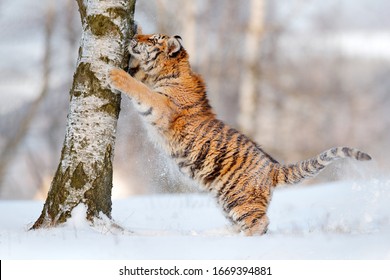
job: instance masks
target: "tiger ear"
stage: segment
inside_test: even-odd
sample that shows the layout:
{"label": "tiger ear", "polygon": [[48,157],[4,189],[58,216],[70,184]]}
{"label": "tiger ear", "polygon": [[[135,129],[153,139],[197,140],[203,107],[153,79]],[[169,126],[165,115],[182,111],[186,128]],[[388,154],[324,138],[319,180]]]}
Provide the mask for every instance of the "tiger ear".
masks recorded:
{"label": "tiger ear", "polygon": [[167,46],[167,53],[170,57],[174,56],[177,52],[179,52],[182,47],[182,46],[179,40],[181,40],[181,37],[177,35],[174,36],[168,39]]}

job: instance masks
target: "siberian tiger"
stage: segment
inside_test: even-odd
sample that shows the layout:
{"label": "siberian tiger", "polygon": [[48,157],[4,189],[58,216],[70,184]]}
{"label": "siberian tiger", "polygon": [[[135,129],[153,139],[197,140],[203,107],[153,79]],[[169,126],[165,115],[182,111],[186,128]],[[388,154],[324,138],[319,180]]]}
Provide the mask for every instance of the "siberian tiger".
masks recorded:
{"label": "siberian tiger", "polygon": [[204,82],[200,76],[192,71],[187,52],[182,46],[180,36],[171,37],[159,34],[148,35],[138,34],[131,41],[128,49],[135,61],[131,69],[135,79],[121,69],[114,69],[109,72],[112,87],[128,95],[150,130],[164,149],[177,164],[180,170],[215,195],[226,216],[246,235],[260,235],[266,232],[269,221],[267,217],[267,209],[271,199],[273,188],[285,184],[294,184],[317,174],[333,161],[342,158],[351,158],[364,161],[372,159],[369,155],[356,149],[345,147],[332,148],[310,159],[288,165],[281,164],[264,151],[261,147],[246,136],[217,119],[208,101]]}

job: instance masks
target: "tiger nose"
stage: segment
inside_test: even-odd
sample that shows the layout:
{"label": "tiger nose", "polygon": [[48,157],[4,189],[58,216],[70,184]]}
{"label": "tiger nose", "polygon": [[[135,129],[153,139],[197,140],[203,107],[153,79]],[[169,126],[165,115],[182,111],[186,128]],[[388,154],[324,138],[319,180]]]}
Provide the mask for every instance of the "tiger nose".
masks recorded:
{"label": "tiger nose", "polygon": [[135,47],[137,45],[137,41],[134,39],[133,38],[130,42],[130,46],[133,47]]}

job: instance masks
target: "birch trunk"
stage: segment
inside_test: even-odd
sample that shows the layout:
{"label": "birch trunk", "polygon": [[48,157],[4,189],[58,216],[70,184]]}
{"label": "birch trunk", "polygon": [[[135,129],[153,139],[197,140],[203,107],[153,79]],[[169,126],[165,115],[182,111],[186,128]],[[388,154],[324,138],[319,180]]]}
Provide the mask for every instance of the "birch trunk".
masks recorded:
{"label": "birch trunk", "polygon": [[260,72],[260,69],[258,65],[260,56],[261,42],[264,30],[265,0],[251,0],[250,5],[250,15],[248,29],[246,35],[244,49],[244,64],[239,91],[239,103],[240,111],[238,119],[238,123],[241,130],[246,134],[253,137],[255,133],[255,126],[258,84]]}
{"label": "birch trunk", "polygon": [[55,226],[65,222],[71,215],[72,210],[79,204],[85,204],[86,217],[92,224],[95,220],[105,216],[111,218],[112,165],[117,120],[119,115],[121,98],[119,94],[112,93],[108,85],[107,73],[111,66],[125,68],[129,58],[126,51],[126,46],[133,30],[133,17],[135,6],[135,0],[124,1],[120,0],[77,0],[79,8],[83,30],[77,66],[73,79],[73,83],[70,93],[70,101],[66,133],[59,165],[51,184],[49,192],[41,214],[32,229]]}

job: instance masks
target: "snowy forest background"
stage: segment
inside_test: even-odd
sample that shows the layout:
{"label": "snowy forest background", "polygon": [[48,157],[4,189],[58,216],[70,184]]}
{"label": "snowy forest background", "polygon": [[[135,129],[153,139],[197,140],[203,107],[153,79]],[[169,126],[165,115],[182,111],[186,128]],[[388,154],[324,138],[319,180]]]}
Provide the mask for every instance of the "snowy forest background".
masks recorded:
{"label": "snowy forest background", "polygon": [[[210,100],[220,118],[251,135],[268,152],[282,162],[293,162],[312,156],[329,147],[343,145],[354,146],[371,154],[376,161],[378,170],[385,173],[390,164],[390,78],[390,17],[390,2],[383,0],[333,0],[329,1],[309,0],[265,0],[264,14],[252,16],[254,1],[201,0],[197,1],[162,0],[150,1],[137,0],[135,16],[145,33],[181,34],[185,48],[189,51],[193,68],[202,75],[207,83]],[[76,62],[81,30],[80,20],[75,0],[28,1],[24,0],[0,0],[0,199],[44,199],[58,163],[64,136],[70,89]],[[140,121],[128,100],[123,98],[117,134],[114,168],[114,198],[137,194],[192,191],[167,164],[165,158],[149,141]],[[242,86],[243,76],[257,77],[252,82],[258,94],[250,96],[253,108],[241,106],[240,99],[245,93]],[[325,171],[316,181],[338,180],[340,164]],[[244,44],[251,35],[251,26],[259,27],[256,47]],[[253,53],[249,61],[247,53]]]}

